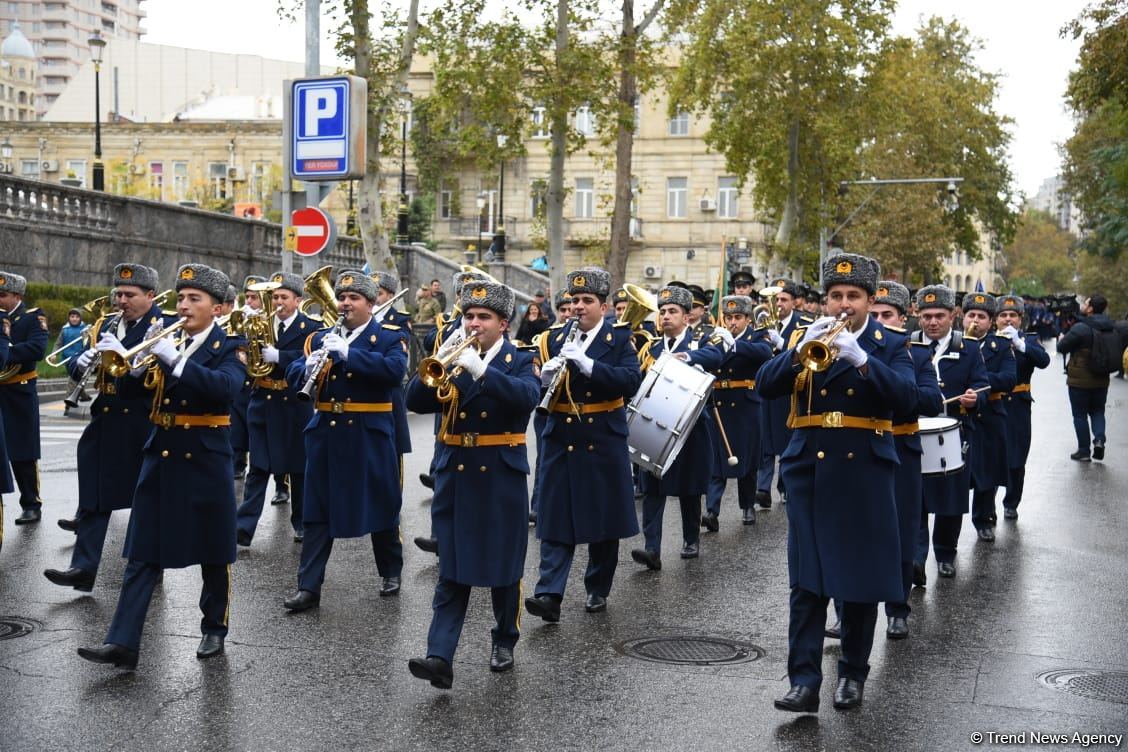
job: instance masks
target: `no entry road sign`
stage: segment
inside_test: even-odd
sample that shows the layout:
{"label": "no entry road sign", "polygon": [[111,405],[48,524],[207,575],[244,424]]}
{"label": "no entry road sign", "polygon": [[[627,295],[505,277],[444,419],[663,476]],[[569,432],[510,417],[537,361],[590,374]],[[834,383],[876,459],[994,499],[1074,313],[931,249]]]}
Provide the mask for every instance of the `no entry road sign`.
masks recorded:
{"label": "no entry road sign", "polygon": [[318,208],[311,207],[298,210],[292,213],[292,226],[296,235],[295,252],[303,256],[313,256],[318,254],[334,243],[336,236],[335,224],[330,216]]}

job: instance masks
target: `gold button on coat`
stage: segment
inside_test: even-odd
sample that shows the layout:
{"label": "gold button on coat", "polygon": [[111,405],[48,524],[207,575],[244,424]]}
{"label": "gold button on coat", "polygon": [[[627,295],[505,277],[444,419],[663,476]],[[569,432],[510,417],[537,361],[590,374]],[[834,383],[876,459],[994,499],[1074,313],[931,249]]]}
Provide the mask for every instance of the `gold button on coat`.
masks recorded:
{"label": "gold button on coat", "polygon": [[825,454],[822,450],[818,451],[816,456],[819,460],[824,459],[825,455]]}

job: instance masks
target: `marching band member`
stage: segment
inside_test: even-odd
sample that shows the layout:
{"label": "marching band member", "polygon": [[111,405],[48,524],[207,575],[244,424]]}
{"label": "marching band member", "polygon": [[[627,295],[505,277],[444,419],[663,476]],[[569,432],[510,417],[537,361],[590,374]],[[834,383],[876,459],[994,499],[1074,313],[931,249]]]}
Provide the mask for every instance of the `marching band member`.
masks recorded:
{"label": "marching band member", "polygon": [[1011,340],[1016,364],[1017,383],[1006,399],[1009,469],[1005,495],[1003,500],[1004,518],[1014,520],[1018,517],[1017,508],[1022,498],[1025,476],[1025,467],[1031,444],[1031,411],[1033,400],[1031,393],[1031,379],[1035,368],[1044,369],[1050,364],[1050,357],[1041,344],[1036,334],[1023,334],[1022,327],[1025,302],[1017,296],[1009,295],[1000,299],[996,316],[996,330]]}
{"label": "marching band member", "polygon": [[[921,329],[913,333],[912,341],[927,344],[944,399],[956,400],[946,405],[947,415],[961,420],[960,441],[974,445],[978,438],[972,417],[987,400],[986,389],[989,383],[978,341],[966,337],[954,328],[955,295],[951,289],[940,284],[919,288],[916,299]],[[926,585],[924,566],[929,551],[928,514],[935,515],[932,542],[939,576],[945,578],[955,577],[955,559],[963,515],[968,513],[971,467],[968,461],[960,472],[923,478],[922,487],[923,509],[914,555],[913,585]]]}
{"label": "marching band member", "polygon": [[0,270],[0,309],[7,312],[10,344],[7,364],[0,378],[0,408],[11,470],[20,494],[21,515],[15,519],[16,526],[40,522],[42,503],[39,494],[39,478],[38,461],[41,455],[37,363],[46,356],[48,345],[48,323],[45,314],[38,308],[27,308],[22,301],[28,284],[23,276]]}
{"label": "marching band member", "polygon": [[[248,376],[244,381],[244,385],[232,406],[232,425],[230,430],[233,453],[233,475],[236,480],[244,478],[250,445],[247,424],[247,414],[254,380]],[[244,304],[243,309],[246,314],[264,309],[261,293],[250,289],[251,286],[265,282],[265,277],[250,274],[243,281]],[[279,492],[285,488],[279,483]]]}
{"label": "marching band member", "polygon": [[[760,367],[772,357],[773,349],[768,329],[755,329],[752,319],[754,307],[751,298],[745,294],[722,297],[721,308],[724,325],[733,337],[734,343],[713,370],[717,377],[713,385],[712,399],[721,419],[718,425],[714,420],[714,454],[706,501],[706,513],[700,523],[709,531],[718,532],[720,505],[729,478],[737,479],[739,507],[742,511],[742,522],[746,525],[755,524],[756,514],[754,506],[756,477],[760,456],[760,397],[755,387],[755,378]],[[721,430],[739,463],[730,467]],[[739,287],[750,289],[753,282],[749,281]],[[696,364],[696,357],[690,354],[689,361]],[[742,273],[751,281],[751,274]]]}
{"label": "marching band member", "polygon": [[303,539],[304,479],[306,460],[303,431],[313,416],[312,406],[296,398],[299,385],[287,379],[287,370],[292,362],[302,357],[305,342],[320,326],[300,311],[305,289],[301,275],[278,271],[270,277],[269,325],[274,332],[275,345],[262,347],[262,360],[273,365],[269,375],[255,378],[246,416],[250,450],[248,468],[242,501],[237,511],[237,544],[250,547],[264,504],[267,485],[272,474],[276,480],[276,488],[281,488],[280,480],[290,475],[290,519],[295,543]]}
{"label": "marching band member", "polygon": [[588,544],[589,561],[585,579],[587,594],[585,608],[589,613],[604,611],[618,561],[619,540],[637,534],[626,426],[625,401],[634,395],[642,380],[629,326],[609,324],[603,318],[610,289],[610,274],[602,269],[586,268],[567,274],[572,314],[578,334],[569,336],[561,325],[550,329],[541,340],[542,383],[552,383],[556,372],[566,369],[544,432],[537,534],[541,543],[539,580],[533,597],[524,600],[528,612],[552,623],[559,620],[560,608],[576,544]]}
{"label": "marching band member", "polygon": [[[144,447],[154,427],[148,415],[153,396],[144,391],[130,390],[123,378],[115,378],[99,367],[96,387],[98,395],[90,407],[91,418],[77,445],[77,464],[79,484],[79,512],[76,519],[77,535],[69,567],[65,570],[48,569],[43,573],[50,582],[82,592],[91,592],[99,567],[112,511],[130,508],[142,466]],[[138,264],[117,264],[114,270],[115,304],[121,315],[104,320],[100,331],[94,332],[97,347],[88,349],[68,365],[72,380],[79,381],[102,352],[109,350],[123,351],[141,344],[150,326],[158,323],[170,325],[175,317],[166,317],[153,300],[158,286],[157,270]]]}
{"label": "marching band member", "polygon": [[[3,426],[3,412],[0,410],[0,549],[2,549],[3,541],[3,513],[2,494],[11,493],[15,488],[11,474]],[[7,367],[10,349],[10,323],[8,319],[6,310],[0,308],[0,371]]]}
{"label": "marching band member", "polygon": [[[528,464],[525,442],[529,416],[538,402],[540,382],[534,368],[532,353],[519,350],[504,337],[516,304],[513,291],[504,285],[482,281],[463,286],[459,302],[468,337],[477,336],[477,346],[466,346],[448,367],[448,384],[437,389],[424,385],[417,374],[412,377],[407,392],[408,407],[418,413],[443,413],[435,464],[435,488],[431,523],[441,551],[426,656],[409,660],[409,672],[439,688],[450,688],[453,677],[451,666],[463,625],[472,587],[490,587],[495,619],[490,671],[503,672],[513,668],[513,649],[519,637],[522,576],[527,546]],[[463,343],[459,341],[442,346],[436,357],[445,358]]]}
{"label": "marching band member", "polygon": [[298,591],[283,603],[292,613],[317,607],[333,539],[370,535],[378,571],[383,579],[380,596],[398,594],[403,561],[398,525],[402,501],[395,444],[392,393],[400,388],[406,371],[407,353],[399,330],[375,323],[370,310],[377,297],[376,284],[361,271],[345,270],[339,275],[334,289],[340,317],[336,329],[314,333],[306,340],[306,356],[293,361],[287,369],[287,381],[303,384],[321,359],[329,358],[331,366],[324,369],[315,393],[315,413],[305,432],[306,466],[304,512],[304,536],[298,578]]}
{"label": "marching band member", "polygon": [[[82,658],[131,670],[136,667],[143,625],[153,591],[164,569],[200,565],[203,581],[200,602],[203,638],[196,653],[201,660],[222,653],[229,623],[230,565],[235,559],[235,501],[231,482],[230,405],[241,388],[245,374],[241,338],[229,337],[215,321],[229,286],[227,275],[201,264],[185,264],[177,272],[178,314],[183,319],[183,340],[176,345],[170,336],[159,339],[150,349],[156,361],[151,368],[137,367],[119,382],[121,396],[133,399],[152,387],[152,430],[145,447],[124,549],[128,561],[115,614],[102,646],[77,649]],[[102,336],[107,349],[124,352],[116,338]]]}
{"label": "marching band member", "polygon": [[[683,546],[680,554],[683,559],[698,558],[701,515],[701,496],[708,488],[714,454],[708,425],[712,419],[709,413],[703,411],[669,470],[660,478],[648,471],[640,474],[643,493],[642,516],[644,547],[632,550],[631,557],[651,570],[661,570],[662,519],[667,496],[677,496],[680,504]],[[659,325],[663,336],[654,340],[642,355],[646,369],[664,353],[681,354],[697,350],[697,343],[688,325],[688,315],[695,303],[689,290],[681,287],[665,286],[657,294]],[[699,361],[708,369],[716,368],[722,356],[722,351],[711,348],[699,353]]]}
{"label": "marching band member", "polygon": [[[399,330],[404,346],[410,350],[410,339],[412,335],[411,318],[407,313],[396,310],[393,305],[379,312],[379,316],[375,317],[375,311],[393,298],[399,290],[399,279],[389,272],[378,271],[369,275],[377,287],[377,298],[373,306],[374,316],[378,324],[387,325],[388,329]],[[393,402],[393,415],[395,426],[395,435],[400,471],[400,483],[402,487],[403,456],[412,451],[404,389],[398,389],[392,392]]]}
{"label": "marching band member", "polygon": [[[786,424],[790,408],[788,398],[762,400],[760,415],[761,422],[760,431],[761,454],[757,477],[756,504],[766,510],[772,507],[771,488],[776,466],[776,458],[785,451],[790,441],[791,433]],[[783,344],[775,344],[777,351],[794,346],[799,337],[814,318],[795,309],[795,303],[798,292],[797,284],[787,279],[776,279],[773,285],[782,289],[776,297],[777,314],[779,321],[778,330]],[[786,495],[781,472],[776,487],[783,499]]]}
{"label": "marching band member", "polygon": [[[549,418],[538,411],[533,414],[532,422],[536,444],[536,457],[534,469],[534,484],[530,499],[529,523],[535,524],[538,516],[540,489],[542,483],[541,464],[541,459],[543,452],[543,433]],[[556,321],[563,325],[571,315],[571,295],[565,291],[555,294]],[[539,355],[542,338],[550,336],[548,329],[536,338],[535,343]],[[539,368],[540,364],[538,359],[534,357],[534,361]]]}
{"label": "marching band member", "polygon": [[[904,347],[885,334],[883,326],[868,315],[879,274],[878,263],[866,257],[843,253],[829,258],[823,267],[831,317],[845,316],[846,327],[833,342],[838,354],[825,370],[806,369],[799,355],[803,348],[787,350],[769,361],[759,372],[758,386],[766,397],[789,399],[792,437],[780,460],[788,497],[790,600],[788,672],[791,688],[774,706],[792,712],[817,712],[822,674],[823,634],[829,598],[842,600],[842,651],[833,706],[842,710],[861,704],[879,601],[894,601],[902,598],[894,478],[898,460],[892,433],[893,417],[913,410],[917,399],[912,360]],[[840,328],[834,318],[821,318],[806,330],[801,345],[822,337],[831,327]]]}
{"label": "marching band member", "polygon": [[972,519],[979,541],[991,542],[995,540],[996,509],[995,500],[998,487],[1009,483],[1009,468],[1006,409],[1004,399],[1017,383],[1016,363],[1009,337],[991,332],[996,306],[995,298],[985,293],[968,293],[963,301],[965,336],[973,325],[980,340],[980,348],[991,389],[985,402],[976,413],[976,438],[971,447],[972,479]]}

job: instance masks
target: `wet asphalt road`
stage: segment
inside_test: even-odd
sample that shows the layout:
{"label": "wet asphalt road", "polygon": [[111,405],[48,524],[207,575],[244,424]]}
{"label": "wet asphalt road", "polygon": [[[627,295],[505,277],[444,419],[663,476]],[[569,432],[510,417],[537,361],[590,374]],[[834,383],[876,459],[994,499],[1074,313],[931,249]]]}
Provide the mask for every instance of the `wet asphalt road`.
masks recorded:
{"label": "wet asphalt road", "polygon": [[[880,616],[864,706],[847,714],[831,709],[837,644],[827,640],[821,713],[797,717],[772,709],[772,700],[786,692],[787,604],[786,513],[778,504],[753,527],[741,527],[732,484],[718,534],[703,534],[701,559],[681,562],[677,504],[667,507],[664,569],[659,574],[640,570],[628,553],[641,539],[625,541],[607,613],[584,613],[580,549],[558,626],[524,615],[515,671],[497,676],[488,671],[491,615],[487,593],[475,591],[456,661],[454,691],[441,692],[407,674],[406,660],[424,653],[437,560],[409,543],[429,529],[427,493],[416,478],[430,460],[430,417],[412,416],[414,452],[407,460],[403,511],[405,546],[404,589],[398,598],[381,598],[367,539],[340,540],[333,550],[320,610],[289,616],[280,604],[295,586],[299,547],[290,540],[286,507],[267,507],[252,549],[241,549],[234,571],[231,628],[225,656],[203,663],[193,656],[199,637],[199,569],[169,570],[151,605],[138,671],[125,674],[80,660],[74,648],[101,643],[116,602],[124,561],[119,557],[128,517],[115,514],[94,593],[82,594],[47,583],[41,570],[67,567],[74,537],[54,524],[75,510],[74,444],[83,424],[61,416],[58,404],[44,406],[43,524],[16,529],[17,499],[8,495],[0,564],[0,618],[27,619],[33,632],[0,642],[0,751],[13,750],[632,749],[956,750],[974,748],[975,733],[1033,733],[1123,734],[1128,731],[1128,643],[1126,637],[1128,552],[1128,383],[1114,379],[1110,395],[1108,459],[1085,466],[1069,461],[1073,439],[1060,358],[1035,376],[1034,442],[1020,521],[1001,521],[996,544],[979,543],[965,520],[957,579],[938,581],[930,560],[928,588],[913,591],[910,639],[889,643]],[[643,637],[718,637],[750,645],[747,662],[701,666],[660,664],[625,655],[623,643]],[[538,546],[531,531],[525,590],[535,582]]]}

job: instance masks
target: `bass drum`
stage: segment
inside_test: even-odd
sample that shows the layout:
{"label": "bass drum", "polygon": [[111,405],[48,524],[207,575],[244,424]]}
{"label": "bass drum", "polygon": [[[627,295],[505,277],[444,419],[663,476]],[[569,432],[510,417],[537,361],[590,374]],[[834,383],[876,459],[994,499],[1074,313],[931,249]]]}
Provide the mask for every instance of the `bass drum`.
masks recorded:
{"label": "bass drum", "polygon": [[628,445],[631,462],[659,477],[663,476],[673,464],[701,413],[711,392],[714,376],[684,362],[664,352],[650,367],[638,391],[627,407]]}
{"label": "bass drum", "polygon": [[921,466],[923,476],[942,476],[959,472],[965,465],[963,448],[960,432],[960,421],[949,417],[920,417],[919,422],[919,435],[923,450]]}

